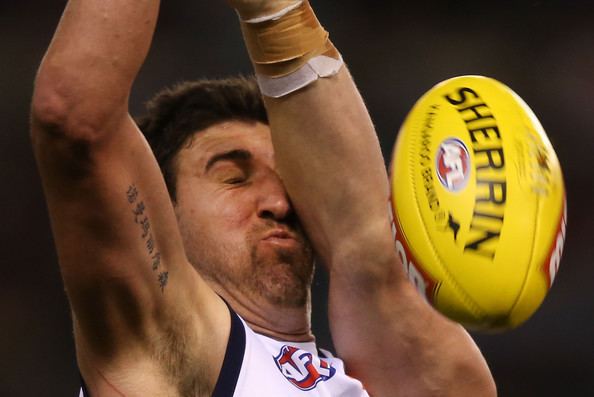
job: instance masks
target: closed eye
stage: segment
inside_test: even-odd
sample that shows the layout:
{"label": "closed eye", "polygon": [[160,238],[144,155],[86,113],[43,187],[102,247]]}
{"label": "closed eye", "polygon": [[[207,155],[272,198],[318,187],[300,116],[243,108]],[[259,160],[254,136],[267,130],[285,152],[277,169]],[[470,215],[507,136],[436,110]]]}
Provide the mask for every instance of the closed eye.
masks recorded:
{"label": "closed eye", "polygon": [[248,179],[244,176],[237,176],[239,177],[234,177],[226,179],[223,182],[226,184],[233,185],[237,185],[245,183],[247,180]]}
{"label": "closed eye", "polygon": [[235,149],[213,155],[208,161],[205,168],[206,172],[211,175],[214,179],[220,183],[231,186],[240,186],[248,181],[251,168],[250,160],[252,159],[252,155],[249,151],[241,149]]}
{"label": "closed eye", "polygon": [[212,156],[207,162],[205,168],[205,172],[209,172],[218,162],[227,161],[231,161],[238,162],[240,161],[245,162],[252,159],[252,155],[249,151],[241,149],[236,149],[228,151],[222,153],[218,153]]}
{"label": "closed eye", "polygon": [[223,185],[235,187],[244,184],[249,180],[251,169],[249,165],[241,161],[219,161],[216,165],[212,167],[209,173],[210,178],[215,182]]}

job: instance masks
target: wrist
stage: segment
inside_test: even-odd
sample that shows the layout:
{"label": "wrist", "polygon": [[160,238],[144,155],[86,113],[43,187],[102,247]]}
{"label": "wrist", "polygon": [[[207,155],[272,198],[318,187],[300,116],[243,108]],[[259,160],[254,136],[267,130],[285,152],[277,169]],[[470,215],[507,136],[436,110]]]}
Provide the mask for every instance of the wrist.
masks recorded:
{"label": "wrist", "polygon": [[258,83],[263,95],[276,98],[287,95],[304,87],[314,82],[319,78],[326,78],[337,74],[343,64],[342,57],[329,39],[328,33],[320,24],[307,0],[292,2],[286,7],[279,9],[274,13],[246,19],[242,18],[241,25],[245,43],[257,76]]}

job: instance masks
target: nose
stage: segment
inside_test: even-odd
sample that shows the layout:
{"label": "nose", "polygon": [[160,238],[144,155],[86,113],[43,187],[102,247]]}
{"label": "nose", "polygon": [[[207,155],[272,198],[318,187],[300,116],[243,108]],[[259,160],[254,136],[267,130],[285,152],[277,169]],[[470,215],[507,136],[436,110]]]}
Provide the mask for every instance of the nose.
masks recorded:
{"label": "nose", "polygon": [[279,176],[275,173],[271,173],[262,183],[261,189],[259,194],[257,214],[260,218],[274,220],[280,222],[287,222],[289,218],[293,216],[293,208],[284,186]]}

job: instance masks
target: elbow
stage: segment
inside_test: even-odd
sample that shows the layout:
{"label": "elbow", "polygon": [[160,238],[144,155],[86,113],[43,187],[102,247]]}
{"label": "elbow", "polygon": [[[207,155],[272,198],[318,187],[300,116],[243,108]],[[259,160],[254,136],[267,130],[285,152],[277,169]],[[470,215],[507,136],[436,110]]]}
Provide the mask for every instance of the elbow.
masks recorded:
{"label": "elbow", "polygon": [[492,376],[488,376],[488,381],[486,381],[482,390],[483,395],[487,397],[497,397],[498,394],[496,384]]}
{"label": "elbow", "polygon": [[474,383],[459,393],[452,394],[452,396],[465,396],[488,397],[497,397],[497,390],[495,382],[493,378],[489,375],[490,376],[484,376],[479,379],[477,378]]}
{"label": "elbow", "polygon": [[68,110],[69,106],[63,96],[59,95],[53,87],[36,85],[31,103],[30,116],[33,134],[43,131],[58,133],[66,129],[68,116]]}
{"label": "elbow", "polygon": [[481,354],[480,358],[474,357],[461,360],[457,365],[450,383],[452,387],[448,387],[449,392],[443,394],[451,397],[458,396],[496,397],[497,397],[497,389],[496,384],[487,364]]}
{"label": "elbow", "polygon": [[462,395],[466,396],[489,397],[497,397],[497,390],[496,383],[488,370],[486,373],[476,374],[475,373],[474,380],[470,381],[468,387],[461,393],[457,393],[456,396],[460,396]]}
{"label": "elbow", "polygon": [[[459,325],[448,321],[445,328],[434,325],[439,334],[429,336],[433,341],[437,335],[441,343],[441,347],[425,356],[424,366],[422,363],[420,373],[425,374],[420,377],[421,383],[428,387],[423,394],[444,397],[474,396],[479,397],[497,397],[497,388],[490,369],[484,356],[469,334]],[[425,393],[430,389],[432,393]],[[420,393],[414,395],[424,395]]]}
{"label": "elbow", "polygon": [[93,118],[92,114],[86,115],[77,108],[77,105],[70,102],[68,96],[60,93],[52,87],[36,87],[32,100],[30,114],[31,130],[31,136],[34,143],[40,135],[62,141],[70,141],[80,143],[91,143],[97,141],[101,135],[100,129],[98,123],[93,122]]}
{"label": "elbow", "polygon": [[102,100],[98,95],[94,95],[82,84],[77,84],[75,79],[67,83],[68,79],[62,74],[41,70],[35,82],[35,86],[30,109],[31,134],[34,142],[39,134],[51,137],[82,143],[92,143],[100,139],[109,129],[110,124],[117,115],[126,114],[122,105],[116,105],[116,98],[110,98],[109,102]]}

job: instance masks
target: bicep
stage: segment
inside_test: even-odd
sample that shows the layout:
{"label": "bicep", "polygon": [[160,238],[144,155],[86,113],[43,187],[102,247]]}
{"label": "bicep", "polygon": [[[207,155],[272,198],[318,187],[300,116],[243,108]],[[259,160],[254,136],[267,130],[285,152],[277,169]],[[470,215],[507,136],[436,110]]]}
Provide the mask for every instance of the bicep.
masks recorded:
{"label": "bicep", "polygon": [[[79,325],[92,344],[115,343],[137,337],[154,328],[155,322],[168,316],[168,309],[186,300],[195,300],[205,306],[214,298],[186,260],[173,209],[160,172],[152,153],[130,117],[126,116],[117,126],[118,131],[93,141],[73,140],[60,135],[37,131],[33,133],[35,150],[44,186],[57,251],[65,286]],[[103,335],[112,335],[107,342]]]}

